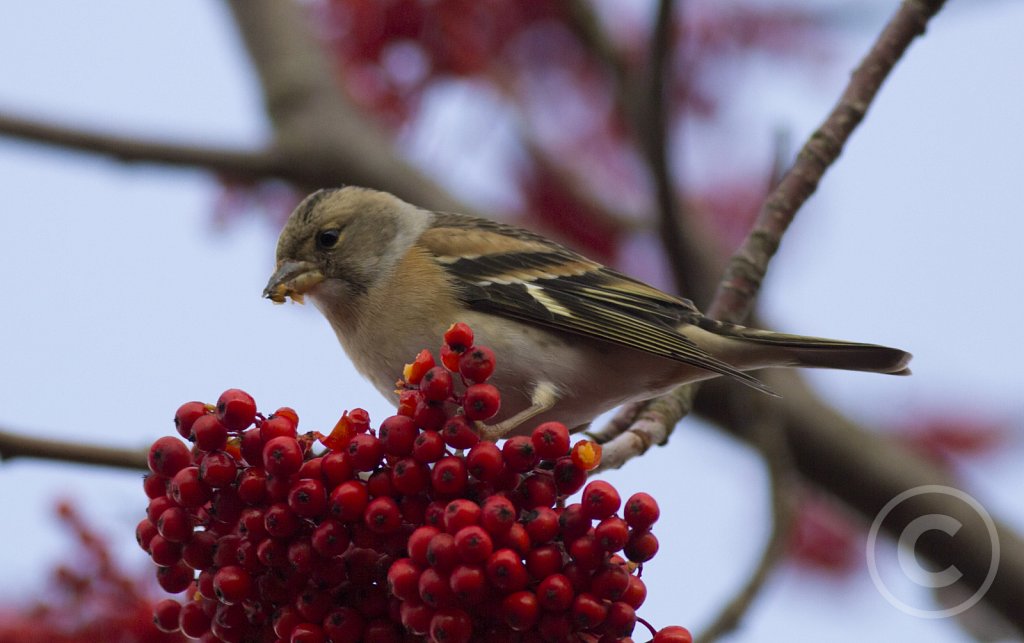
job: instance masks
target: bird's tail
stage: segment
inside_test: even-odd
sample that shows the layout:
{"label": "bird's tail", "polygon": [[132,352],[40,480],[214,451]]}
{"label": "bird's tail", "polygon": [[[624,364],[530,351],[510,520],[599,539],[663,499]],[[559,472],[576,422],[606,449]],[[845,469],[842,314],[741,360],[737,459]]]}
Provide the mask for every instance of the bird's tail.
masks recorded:
{"label": "bird's tail", "polygon": [[718,335],[760,345],[765,348],[765,361],[774,365],[780,365],[780,355],[791,366],[817,368],[826,368],[900,375],[909,375],[912,371],[907,367],[913,355],[899,349],[879,345],[786,334],[754,329],[704,318],[697,322],[699,327]]}

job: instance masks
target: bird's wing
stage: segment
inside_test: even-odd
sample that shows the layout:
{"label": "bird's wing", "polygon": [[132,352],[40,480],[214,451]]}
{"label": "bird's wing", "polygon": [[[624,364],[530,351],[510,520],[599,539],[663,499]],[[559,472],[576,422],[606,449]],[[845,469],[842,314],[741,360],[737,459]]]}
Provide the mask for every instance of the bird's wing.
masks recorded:
{"label": "bird's wing", "polygon": [[474,309],[624,346],[734,377],[758,389],[767,390],[759,381],[709,354],[676,330],[677,325],[698,320],[702,316],[690,301],[671,295],[605,267],[545,238],[515,227],[466,216],[438,213],[432,226],[420,237],[420,245],[428,251],[453,281],[464,302]]}

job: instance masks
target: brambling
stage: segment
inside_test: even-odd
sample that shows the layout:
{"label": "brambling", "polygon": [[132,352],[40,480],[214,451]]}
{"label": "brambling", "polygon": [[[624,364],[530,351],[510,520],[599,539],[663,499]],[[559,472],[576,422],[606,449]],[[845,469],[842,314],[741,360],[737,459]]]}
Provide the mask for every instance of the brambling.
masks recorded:
{"label": "brambling", "polygon": [[528,430],[520,424],[556,420],[581,431],[598,415],[624,403],[655,397],[683,384],[723,375],[765,392],[772,391],[745,371],[778,366],[818,367],[905,375],[911,354],[889,347],[757,330],[708,319],[690,302],[619,273],[539,235],[517,227],[470,216],[424,210],[387,193],[359,187],[319,190],[303,200],[289,217],[276,246],[277,267],[263,294],[277,303],[309,296],[328,320],[355,367],[390,399],[403,366],[423,348],[434,345],[454,321],[466,322],[474,331],[478,344],[490,346],[498,357],[498,367],[490,381],[502,391],[502,407],[488,433],[495,436]]}

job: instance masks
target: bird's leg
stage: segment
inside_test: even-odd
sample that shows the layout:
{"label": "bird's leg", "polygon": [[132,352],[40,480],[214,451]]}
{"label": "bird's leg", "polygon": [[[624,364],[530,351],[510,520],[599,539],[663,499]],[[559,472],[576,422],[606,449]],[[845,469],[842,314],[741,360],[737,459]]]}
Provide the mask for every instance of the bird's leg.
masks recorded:
{"label": "bird's leg", "polygon": [[544,380],[535,385],[531,398],[531,406],[497,424],[489,425],[478,423],[478,428],[482,439],[493,441],[500,439],[524,422],[552,408],[559,398],[557,386]]}

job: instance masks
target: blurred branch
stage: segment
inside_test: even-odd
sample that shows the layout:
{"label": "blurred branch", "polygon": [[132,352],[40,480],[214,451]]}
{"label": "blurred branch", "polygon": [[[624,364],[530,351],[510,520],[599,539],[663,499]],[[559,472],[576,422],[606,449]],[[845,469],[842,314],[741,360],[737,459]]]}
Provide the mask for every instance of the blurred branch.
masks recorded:
{"label": "blurred branch", "polygon": [[781,429],[778,413],[761,399],[753,406],[735,409],[734,412],[746,418],[741,423],[746,438],[758,448],[764,458],[770,482],[772,528],[759,561],[747,581],[726,604],[706,630],[694,639],[699,643],[710,643],[735,630],[763,587],[771,571],[784,558],[795,515],[793,498],[794,476],[795,471],[785,433]]}
{"label": "blurred branch", "polygon": [[124,162],[147,162],[205,169],[242,178],[260,179],[276,176],[284,178],[295,178],[286,174],[286,169],[273,153],[261,150],[247,150],[175,144],[78,128],[9,114],[0,114],[0,135],[77,151],[89,152],[112,157]]}
{"label": "blurred branch", "polygon": [[33,458],[141,470],[148,470],[147,452],[143,450],[112,448],[76,442],[62,441],[30,437],[7,431],[0,430],[0,461],[18,458]]}
{"label": "blurred branch", "polygon": [[[907,490],[926,485],[962,486],[954,477],[887,437],[861,427],[832,408],[808,388],[798,372],[784,369],[763,372],[765,381],[782,396],[770,402],[778,408],[781,424],[795,467],[805,479],[828,491],[871,521],[894,497]],[[954,540],[921,538],[916,545],[916,550],[942,568],[954,563],[968,585],[976,589],[985,581],[991,561],[991,546],[989,534],[968,505],[941,494],[924,494],[910,498],[896,506],[881,526],[897,537],[911,521],[923,515],[938,514],[952,517],[962,525]],[[1012,529],[996,520],[1000,553],[998,572],[983,599],[1016,627],[1019,633],[1024,633],[1024,610],[1020,609],[1021,592],[1024,587],[1024,541]],[[705,382],[695,400],[695,413],[742,439],[750,439],[750,434],[743,426],[746,418],[736,410],[758,402],[759,393],[720,378]]]}
{"label": "blurred branch", "polygon": [[[753,227],[742,246],[732,257],[707,313],[709,317],[740,324],[749,316],[769,262],[781,242],[781,238],[799,209],[814,191],[827,168],[839,155],[846,141],[863,118],[871,101],[890,72],[914,39],[923,33],[928,20],[943,6],[945,0],[906,0],[884,29],[854,73],[835,107],[802,148],[795,162],[763,205]],[[632,427],[621,436],[612,439],[604,446],[607,468],[615,467],[646,451],[652,442],[636,439],[634,428],[657,438],[653,443],[662,443],[677,423],[691,410],[698,385],[687,385],[647,402],[640,410]]]}
{"label": "blurred branch", "polygon": [[294,171],[315,180],[299,182],[307,189],[350,183],[389,191],[408,201],[427,208],[457,211],[467,210],[458,201],[398,154],[384,132],[343,94],[337,81],[337,75],[315,35],[302,7],[293,0],[229,0],[229,4],[262,85],[266,109],[274,127],[275,137],[274,148]]}

